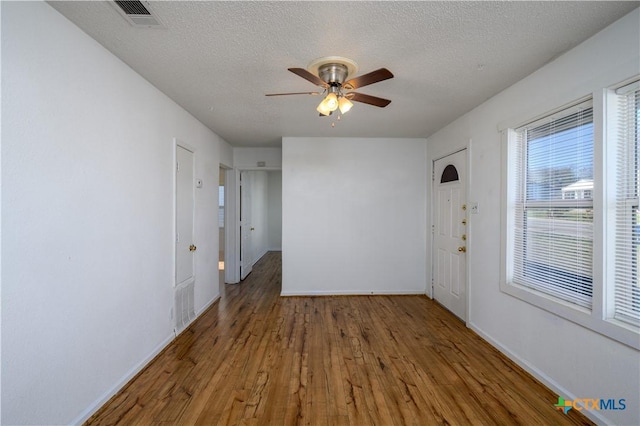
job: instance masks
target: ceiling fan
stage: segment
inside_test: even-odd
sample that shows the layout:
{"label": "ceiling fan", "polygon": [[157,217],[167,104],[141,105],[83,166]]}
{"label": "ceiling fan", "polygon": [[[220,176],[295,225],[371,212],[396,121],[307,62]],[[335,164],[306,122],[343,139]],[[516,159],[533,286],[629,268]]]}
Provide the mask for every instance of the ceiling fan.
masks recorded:
{"label": "ceiling fan", "polygon": [[342,114],[350,110],[353,105],[352,101],[359,102],[383,108],[390,104],[390,100],[360,93],[351,91],[372,84],[392,78],[393,74],[387,68],[381,68],[372,72],[346,80],[357,72],[358,68],[355,62],[346,58],[335,56],[330,56],[317,59],[311,62],[306,69],[302,68],[288,68],[289,71],[324,89],[323,91],[265,94],[269,96],[300,95],[323,95],[323,101],[316,107],[321,116],[327,116],[339,109]]}

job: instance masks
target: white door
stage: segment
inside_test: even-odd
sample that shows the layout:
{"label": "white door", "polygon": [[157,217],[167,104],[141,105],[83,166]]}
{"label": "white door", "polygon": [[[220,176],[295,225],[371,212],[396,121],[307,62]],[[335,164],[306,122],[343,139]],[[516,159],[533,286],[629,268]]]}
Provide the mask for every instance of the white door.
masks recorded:
{"label": "white door", "polygon": [[194,156],[193,152],[177,144],[176,149],[177,162],[176,167],[176,287],[193,280],[194,276],[194,256],[195,248],[193,235],[194,215]]}
{"label": "white door", "polygon": [[466,245],[467,239],[466,198],[466,149],[434,162],[434,180],[433,185],[434,203],[433,207],[434,215],[433,242],[434,263],[434,282],[433,287],[435,299],[461,319],[466,320]]}
{"label": "white door", "polygon": [[243,280],[251,272],[253,263],[253,257],[252,234],[253,228],[251,218],[251,195],[250,172],[242,172],[240,175],[240,237],[240,279]]}

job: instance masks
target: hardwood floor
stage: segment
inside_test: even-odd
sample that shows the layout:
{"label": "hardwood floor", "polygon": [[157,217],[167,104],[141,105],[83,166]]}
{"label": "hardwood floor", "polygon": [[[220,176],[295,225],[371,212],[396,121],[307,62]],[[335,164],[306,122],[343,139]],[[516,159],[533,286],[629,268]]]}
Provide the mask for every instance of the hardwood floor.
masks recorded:
{"label": "hardwood floor", "polygon": [[311,425],[549,424],[592,424],[573,409],[566,415],[554,408],[557,396],[467,328],[457,318],[425,296],[281,297],[281,253],[269,253],[256,264],[252,274],[239,285],[226,285],[220,299],[120,392],[88,420],[86,424],[140,424],[213,425],[217,424],[286,425],[300,424]]}

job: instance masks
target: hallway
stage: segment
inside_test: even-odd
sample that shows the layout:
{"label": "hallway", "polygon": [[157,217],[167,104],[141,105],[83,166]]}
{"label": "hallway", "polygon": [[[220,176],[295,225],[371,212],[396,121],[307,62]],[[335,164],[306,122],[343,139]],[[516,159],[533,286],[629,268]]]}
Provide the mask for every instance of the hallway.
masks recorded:
{"label": "hallway", "polygon": [[314,425],[543,424],[591,424],[573,409],[566,415],[554,408],[558,397],[467,328],[453,315],[425,296],[281,297],[281,253],[269,252],[256,264],[252,273],[240,285],[224,285],[222,297],[91,419],[86,424],[234,424],[277,425],[310,424]]}

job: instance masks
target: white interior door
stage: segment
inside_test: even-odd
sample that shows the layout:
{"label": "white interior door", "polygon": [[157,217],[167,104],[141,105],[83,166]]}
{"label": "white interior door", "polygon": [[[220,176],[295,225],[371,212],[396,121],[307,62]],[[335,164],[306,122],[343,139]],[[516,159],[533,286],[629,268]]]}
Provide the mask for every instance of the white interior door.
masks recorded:
{"label": "white interior door", "polygon": [[240,175],[240,259],[240,279],[243,280],[251,272],[253,263],[253,256],[252,233],[253,230],[251,216],[251,186],[249,172],[242,172]]}
{"label": "white interior door", "polygon": [[434,251],[434,282],[433,287],[435,299],[461,319],[466,320],[466,246],[467,234],[466,203],[466,149],[434,162],[434,180],[433,184],[434,204],[434,236],[433,241]]}
{"label": "white interior door", "polygon": [[193,152],[177,144],[176,149],[177,164],[176,165],[176,286],[182,285],[194,279],[194,256],[195,248],[193,235],[194,219],[194,156]]}

